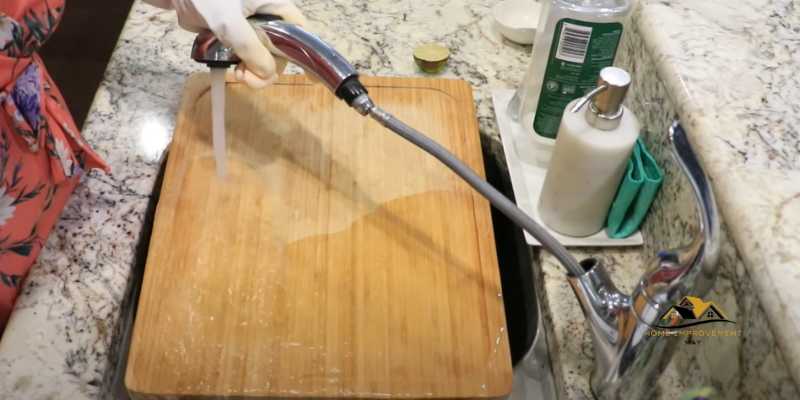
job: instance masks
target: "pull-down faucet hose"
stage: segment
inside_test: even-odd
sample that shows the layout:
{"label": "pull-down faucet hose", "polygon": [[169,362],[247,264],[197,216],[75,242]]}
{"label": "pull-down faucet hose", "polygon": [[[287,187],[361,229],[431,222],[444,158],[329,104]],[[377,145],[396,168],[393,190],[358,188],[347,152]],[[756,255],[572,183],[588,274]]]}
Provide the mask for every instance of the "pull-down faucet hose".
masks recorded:
{"label": "pull-down faucet hose", "polygon": [[459,176],[490,202],[495,207],[511,220],[538,240],[546,249],[550,251],[569,272],[572,276],[579,276],[583,274],[584,270],[566,248],[545,229],[505,196],[482,178],[451,152],[432,139],[404,123],[368,100],[361,98],[362,104],[352,104],[362,114],[366,111],[369,116],[384,126],[436,158]]}

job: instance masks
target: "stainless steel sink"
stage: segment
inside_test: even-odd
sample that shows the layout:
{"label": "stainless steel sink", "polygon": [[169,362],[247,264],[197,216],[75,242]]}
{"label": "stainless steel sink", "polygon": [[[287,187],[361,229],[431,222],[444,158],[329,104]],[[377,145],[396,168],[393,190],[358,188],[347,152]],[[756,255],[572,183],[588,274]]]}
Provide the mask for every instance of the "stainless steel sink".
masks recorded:
{"label": "stainless steel sink", "polygon": [[[506,314],[507,327],[514,369],[513,391],[510,400],[537,399],[555,399],[555,389],[545,331],[542,327],[542,320],[534,280],[535,257],[532,248],[526,244],[522,230],[496,209],[492,208],[492,218]],[[514,196],[506,163],[499,148],[495,151],[489,148],[488,140],[484,140],[483,155],[487,180],[505,195],[514,201]]]}

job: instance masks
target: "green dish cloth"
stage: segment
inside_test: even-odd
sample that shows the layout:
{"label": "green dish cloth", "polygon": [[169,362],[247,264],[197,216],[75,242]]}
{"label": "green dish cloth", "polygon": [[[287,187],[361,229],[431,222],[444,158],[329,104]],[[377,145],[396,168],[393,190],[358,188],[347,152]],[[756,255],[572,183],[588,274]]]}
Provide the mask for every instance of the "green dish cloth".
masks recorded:
{"label": "green dish cloth", "polygon": [[608,215],[606,229],[608,236],[616,239],[628,237],[638,230],[649,210],[654,199],[660,188],[663,181],[663,174],[652,155],[647,150],[642,140],[638,139],[633,150],[633,154]]}

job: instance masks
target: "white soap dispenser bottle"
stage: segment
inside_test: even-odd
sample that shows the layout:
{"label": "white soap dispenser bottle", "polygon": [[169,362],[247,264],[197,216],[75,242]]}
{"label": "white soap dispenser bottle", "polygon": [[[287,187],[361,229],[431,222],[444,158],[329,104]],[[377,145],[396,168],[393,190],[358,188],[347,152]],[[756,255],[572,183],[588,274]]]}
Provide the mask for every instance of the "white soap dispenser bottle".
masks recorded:
{"label": "white soap dispenser bottle", "polygon": [[640,126],[634,114],[622,104],[632,79],[625,70],[614,67],[607,67],[601,70],[597,87],[583,97],[573,100],[567,107],[559,128],[555,146],[539,201],[539,213],[544,223],[552,229],[562,234],[577,237],[590,236],[602,230],[610,207],[627,166],[639,134]]}

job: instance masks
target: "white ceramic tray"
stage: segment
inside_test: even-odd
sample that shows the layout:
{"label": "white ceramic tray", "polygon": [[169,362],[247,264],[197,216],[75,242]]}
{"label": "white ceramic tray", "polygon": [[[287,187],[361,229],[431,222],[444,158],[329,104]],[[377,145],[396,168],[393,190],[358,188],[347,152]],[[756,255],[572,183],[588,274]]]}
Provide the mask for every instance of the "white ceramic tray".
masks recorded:
{"label": "white ceramic tray", "polygon": [[[514,193],[518,206],[530,215],[564,245],[570,247],[601,247],[638,246],[643,244],[643,238],[641,232],[637,232],[629,237],[622,239],[609,238],[604,230],[592,236],[580,238],[565,236],[551,230],[540,221],[537,205],[547,169],[537,159],[536,155],[542,152],[542,145],[538,142],[516,122],[511,119],[507,112],[507,106],[515,91],[507,90],[494,90],[492,94],[494,109],[510,174]],[[539,247],[540,243],[526,232],[525,237],[528,244]]]}

